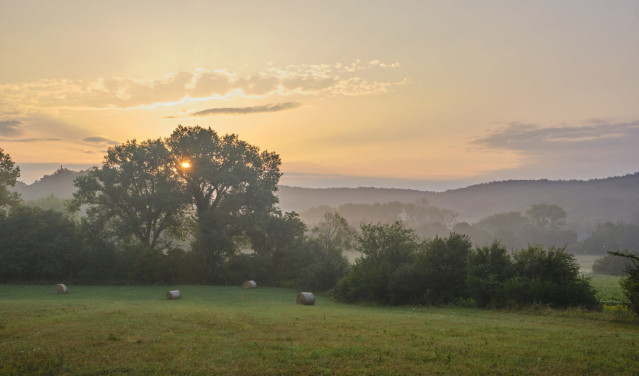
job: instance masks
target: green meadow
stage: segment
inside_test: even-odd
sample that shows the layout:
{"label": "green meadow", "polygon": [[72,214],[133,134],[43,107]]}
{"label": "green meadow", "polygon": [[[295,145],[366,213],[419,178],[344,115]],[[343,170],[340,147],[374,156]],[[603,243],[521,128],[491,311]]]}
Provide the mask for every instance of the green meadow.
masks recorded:
{"label": "green meadow", "polygon": [[[445,307],[382,307],[341,304],[319,295],[314,306],[295,305],[297,290],[269,288],[246,290],[239,287],[195,286],[70,286],[68,295],[51,295],[51,286],[33,285],[0,285],[0,375],[11,375],[342,375],[633,375],[639,370],[639,321],[628,310],[618,309],[593,312],[577,310],[560,311],[540,307],[517,311]],[[166,300],[165,292],[178,288],[182,294],[181,300]]]}

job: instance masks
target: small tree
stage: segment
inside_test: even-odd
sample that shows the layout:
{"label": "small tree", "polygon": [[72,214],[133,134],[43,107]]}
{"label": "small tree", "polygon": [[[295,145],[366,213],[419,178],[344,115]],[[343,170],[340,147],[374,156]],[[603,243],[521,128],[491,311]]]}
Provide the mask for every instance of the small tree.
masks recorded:
{"label": "small tree", "polygon": [[83,246],[75,223],[67,218],[60,212],[25,206],[20,206],[11,209],[7,216],[0,216],[0,280],[8,281],[23,280],[44,280],[52,278],[73,278],[77,276],[80,268]]}
{"label": "small tree", "polygon": [[20,197],[17,193],[9,191],[8,187],[12,187],[15,186],[17,179],[20,175],[20,170],[11,159],[9,154],[5,154],[2,148],[0,148],[0,209],[6,206],[14,207],[20,202]]}
{"label": "small tree", "polygon": [[424,285],[421,292],[427,292],[427,299],[426,304],[436,304],[449,303],[458,298],[466,296],[466,265],[468,253],[470,252],[472,244],[467,236],[455,233],[451,233],[448,238],[441,238],[437,237],[431,240],[426,242],[424,250],[419,259],[418,264],[422,270],[423,275]]}
{"label": "small tree", "polygon": [[512,276],[513,270],[511,258],[506,249],[499,242],[495,242],[489,247],[485,246],[469,252],[467,264],[467,276],[466,281],[468,292],[475,301],[478,307],[493,306],[498,307],[504,305],[504,283]]}
{"label": "small tree", "polygon": [[[594,261],[592,268],[594,274],[598,274],[619,276],[623,276],[626,272],[627,267],[631,265],[632,259],[625,257],[619,257],[615,254],[610,253],[599,258]],[[638,257],[638,253],[628,252],[624,252],[624,254],[633,254]]]}
{"label": "small tree", "polygon": [[318,291],[326,291],[332,288],[349,270],[349,265],[347,260],[343,254],[343,252],[351,248],[356,233],[354,229],[350,227],[345,219],[336,213],[328,213],[327,211],[323,221],[316,225],[311,231],[311,235],[307,242],[307,247],[314,250],[312,263],[302,270],[302,286]]}
{"label": "small tree", "polygon": [[361,234],[357,238],[357,248],[364,256],[359,258],[351,268],[349,274],[339,281],[334,290],[334,296],[339,300],[349,302],[363,301],[384,304],[399,304],[404,302],[403,293],[393,289],[394,282],[401,273],[402,268],[407,268],[416,261],[417,250],[421,247],[413,230],[406,228],[400,221],[393,224],[361,225]]}
{"label": "small tree", "polygon": [[633,254],[618,252],[609,252],[610,254],[628,259],[629,263],[626,267],[625,271],[627,275],[619,282],[622,288],[626,297],[630,303],[630,307],[635,313],[639,315],[639,256]]}
{"label": "small tree", "polygon": [[532,224],[537,227],[545,229],[557,229],[565,224],[567,214],[564,209],[557,205],[541,203],[543,204],[534,204],[526,211],[526,215],[529,217]]}
{"label": "small tree", "polygon": [[587,279],[579,274],[579,266],[573,254],[566,253],[564,248],[551,248],[547,250],[539,246],[531,246],[527,248],[514,253],[513,258],[514,277],[508,280],[504,285],[507,300],[512,303],[520,305],[537,304],[546,304],[554,307],[563,308],[571,306],[583,306],[591,309],[598,305],[594,290]]}

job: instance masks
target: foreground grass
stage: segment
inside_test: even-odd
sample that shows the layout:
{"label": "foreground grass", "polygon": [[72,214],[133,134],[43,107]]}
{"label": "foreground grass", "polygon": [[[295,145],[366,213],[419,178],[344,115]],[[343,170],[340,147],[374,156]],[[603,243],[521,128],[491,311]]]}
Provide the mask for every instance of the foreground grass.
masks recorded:
{"label": "foreground grass", "polygon": [[639,324],[628,312],[539,311],[513,312],[448,308],[391,308],[344,305],[319,296],[315,306],[295,305],[296,290],[262,288],[247,290],[237,287],[181,286],[182,300],[165,300],[164,295],[168,287],[120,287],[70,286],[69,295],[50,295],[50,286],[28,286],[0,285],[0,374],[65,375],[171,374],[176,375],[241,374],[354,374],[452,374],[515,375],[634,374],[639,368]]}

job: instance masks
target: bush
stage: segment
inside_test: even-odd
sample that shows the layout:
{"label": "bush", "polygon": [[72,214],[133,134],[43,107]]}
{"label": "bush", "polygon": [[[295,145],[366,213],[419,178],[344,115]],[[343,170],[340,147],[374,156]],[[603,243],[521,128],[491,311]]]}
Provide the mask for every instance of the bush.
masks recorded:
{"label": "bush", "polygon": [[453,233],[447,238],[437,238],[419,243],[414,232],[398,222],[392,225],[366,225],[362,227],[362,234],[359,238],[359,250],[364,254],[364,258],[358,259],[348,275],[339,282],[332,294],[339,300],[350,302],[360,301],[391,305],[408,304],[447,304],[468,296],[465,294],[466,260],[471,244],[467,236]]}
{"label": "bush", "polygon": [[406,228],[400,221],[393,224],[362,225],[362,234],[357,237],[358,244],[357,248],[364,256],[356,260],[348,275],[338,282],[333,291],[333,295],[336,299],[347,302],[359,301],[383,304],[398,304],[403,303],[392,289],[398,282],[393,280],[397,278],[396,271],[403,267],[408,268],[416,261],[417,249],[421,246],[413,230]]}
{"label": "bush", "polygon": [[579,266],[574,256],[565,252],[563,248],[551,248],[547,250],[537,246],[532,246],[526,249],[516,252],[513,256],[513,277],[504,283],[504,290],[507,302],[518,305],[543,304],[558,308],[565,308],[571,306],[582,306],[588,308],[595,308],[599,304],[596,298],[594,290],[587,279],[579,275]]}
{"label": "bush", "polygon": [[612,255],[622,257],[629,261],[629,263],[625,269],[627,276],[622,279],[620,283],[625,295],[629,302],[631,308],[635,313],[639,315],[639,256],[633,254],[617,252],[608,252]]}
{"label": "bush", "polygon": [[441,238],[437,237],[426,242],[424,249],[419,258],[418,265],[421,269],[423,282],[420,293],[426,293],[426,299],[425,304],[448,304],[459,298],[467,297],[466,288],[466,266],[467,258],[472,246],[472,244],[467,236],[454,233],[451,233],[448,238]]}
{"label": "bush", "polygon": [[56,211],[24,206],[19,206],[12,209],[7,216],[0,217],[0,280],[6,281],[29,280],[46,280],[63,278],[67,279],[75,277],[79,270],[83,252],[82,242],[75,224],[61,213]]}
{"label": "bush", "polygon": [[611,254],[607,255],[597,259],[594,263],[592,269],[594,274],[601,274],[608,275],[621,276],[625,274],[625,269],[631,264],[631,260]]}
{"label": "bush", "polygon": [[468,253],[466,285],[469,295],[473,298],[477,306],[482,307],[490,306],[495,307],[499,307],[505,305],[505,296],[504,283],[513,276],[513,269],[512,260],[506,249],[499,242],[495,242],[489,247],[482,247]]}

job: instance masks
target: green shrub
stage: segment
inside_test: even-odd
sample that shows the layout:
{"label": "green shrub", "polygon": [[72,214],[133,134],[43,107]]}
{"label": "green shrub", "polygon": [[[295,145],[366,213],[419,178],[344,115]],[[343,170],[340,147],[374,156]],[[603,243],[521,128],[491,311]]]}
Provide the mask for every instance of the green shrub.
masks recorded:
{"label": "green shrub", "polygon": [[630,303],[630,307],[635,313],[639,315],[639,256],[630,253],[612,252],[608,252],[612,255],[622,257],[629,261],[629,263],[625,269],[626,275],[620,282],[622,288],[626,297]]}
{"label": "green shrub", "polygon": [[415,262],[417,249],[421,246],[413,230],[406,227],[400,222],[392,224],[362,225],[362,234],[357,237],[357,249],[364,254],[362,258],[357,259],[347,276],[338,282],[333,292],[333,296],[339,300],[347,302],[363,301],[384,304],[398,304],[402,303],[392,289],[397,283],[396,271],[402,267],[408,268]]}
{"label": "green shrub", "polygon": [[469,252],[466,269],[467,273],[466,280],[467,290],[469,294],[474,300],[477,306],[482,307],[490,306],[495,307],[503,306],[505,302],[505,295],[504,284],[508,279],[512,277],[513,271],[512,261],[507,249],[497,242],[495,242],[489,247],[485,246]]}
{"label": "green shrub", "polygon": [[624,275],[626,267],[632,263],[629,259],[610,254],[597,259],[594,263],[592,269],[594,274],[601,274],[619,276]]}
{"label": "green shrub", "polygon": [[598,302],[596,298],[596,293],[587,279],[579,275],[579,266],[574,256],[565,252],[564,248],[551,248],[547,250],[537,246],[532,246],[514,253],[513,258],[513,277],[504,283],[504,290],[507,302],[518,305],[541,304],[559,308],[563,308],[571,306],[582,306],[588,308],[594,308],[598,306]]}

